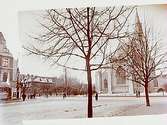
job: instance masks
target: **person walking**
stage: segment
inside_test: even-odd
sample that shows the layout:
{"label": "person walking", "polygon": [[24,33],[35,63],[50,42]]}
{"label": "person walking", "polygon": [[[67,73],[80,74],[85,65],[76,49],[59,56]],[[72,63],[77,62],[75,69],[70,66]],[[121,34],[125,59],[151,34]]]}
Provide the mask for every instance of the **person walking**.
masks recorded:
{"label": "person walking", "polygon": [[63,99],[67,98],[66,97],[66,94],[64,92],[63,94]]}
{"label": "person walking", "polygon": [[23,94],[22,97],[22,98],[24,102],[26,98],[26,94]]}
{"label": "person walking", "polygon": [[98,101],[98,93],[96,92],[95,96],[95,100]]}
{"label": "person walking", "polygon": [[138,99],[138,94],[139,94],[137,90],[136,90],[135,94],[136,92],[136,96]]}
{"label": "person walking", "polygon": [[140,91],[138,91],[138,97],[140,97]]}

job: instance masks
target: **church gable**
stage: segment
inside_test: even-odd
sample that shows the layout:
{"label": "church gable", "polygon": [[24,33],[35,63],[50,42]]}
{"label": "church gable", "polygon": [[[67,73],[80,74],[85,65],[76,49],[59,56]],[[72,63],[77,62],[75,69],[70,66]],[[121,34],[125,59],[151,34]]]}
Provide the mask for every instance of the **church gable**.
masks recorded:
{"label": "church gable", "polygon": [[[134,37],[132,38],[125,39],[126,43],[123,43],[119,44],[119,49],[112,58],[107,59],[107,62],[111,65],[109,66],[112,70],[112,73],[106,75],[104,71],[100,79],[102,78],[102,82],[98,82],[99,84],[103,84],[101,85],[97,85],[102,88],[98,89],[99,90],[106,90],[102,92],[104,92],[108,89],[109,90],[110,88],[113,94],[114,93],[133,93],[137,90],[140,90],[141,93],[144,89],[144,88],[131,80],[135,78],[135,77],[130,74],[130,72],[133,72],[130,67],[128,69],[128,65],[125,63],[130,60],[128,59],[127,55],[130,55],[132,58],[133,59],[129,61],[134,61],[134,63],[141,65],[142,65],[143,58],[143,54],[141,50],[140,51],[142,45],[143,47],[145,44],[144,38],[144,34],[141,21],[140,20],[137,10],[136,11],[136,16],[134,28]],[[108,78],[104,78],[105,76],[109,77],[109,75],[111,75],[111,79],[110,83]],[[106,68],[105,71],[110,70],[109,68]],[[112,62],[112,64],[109,63]],[[107,89],[103,89],[106,88],[108,88]],[[154,75],[156,74],[151,74]],[[158,86],[157,84],[155,85]],[[149,90],[152,91],[151,89]],[[154,82],[156,83],[158,82]],[[152,87],[148,87],[150,88]],[[100,75],[99,76],[100,78]],[[110,87],[111,85],[111,88]]]}

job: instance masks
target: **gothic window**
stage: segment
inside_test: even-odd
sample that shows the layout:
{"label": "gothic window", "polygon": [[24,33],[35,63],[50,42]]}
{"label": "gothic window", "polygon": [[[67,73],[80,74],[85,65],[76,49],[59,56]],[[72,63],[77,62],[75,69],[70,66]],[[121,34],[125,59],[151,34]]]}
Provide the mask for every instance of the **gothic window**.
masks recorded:
{"label": "gothic window", "polygon": [[104,79],[104,88],[108,88],[108,84],[106,79]]}
{"label": "gothic window", "polygon": [[8,73],[4,72],[3,75],[3,82],[6,82],[7,81]]}
{"label": "gothic window", "polygon": [[120,66],[119,66],[116,71],[117,84],[125,84],[126,82],[126,73],[122,67]]}

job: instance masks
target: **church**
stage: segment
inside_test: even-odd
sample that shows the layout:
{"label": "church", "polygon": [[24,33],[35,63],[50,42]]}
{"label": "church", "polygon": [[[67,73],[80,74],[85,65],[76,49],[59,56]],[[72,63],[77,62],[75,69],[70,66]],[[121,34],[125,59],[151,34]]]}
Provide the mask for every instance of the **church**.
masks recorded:
{"label": "church", "polygon": [[6,41],[4,37],[2,32],[0,32],[0,99],[12,98],[14,95],[13,96],[15,89],[15,85],[16,77],[18,76],[16,76],[18,61],[14,59],[12,54],[10,52],[6,45]]}
{"label": "church", "polygon": [[[118,66],[113,63],[114,64],[109,64],[105,66],[97,71],[96,70],[95,77],[95,84],[96,90],[98,93],[111,95],[114,94],[131,95],[135,94],[138,92],[143,93],[144,91],[144,87],[141,85],[134,82],[133,83],[131,79],[130,81],[128,77],[127,79],[127,74],[125,70],[124,69],[126,64],[122,61],[120,65]],[[134,33],[135,32],[143,32],[142,29],[142,24],[139,17],[138,13],[136,10],[135,29]],[[149,92],[157,92],[157,91],[159,87],[158,82],[159,81],[155,80],[149,85]],[[120,54],[119,50],[115,56],[121,56],[121,52]],[[132,76],[128,76],[131,77],[132,80]]]}

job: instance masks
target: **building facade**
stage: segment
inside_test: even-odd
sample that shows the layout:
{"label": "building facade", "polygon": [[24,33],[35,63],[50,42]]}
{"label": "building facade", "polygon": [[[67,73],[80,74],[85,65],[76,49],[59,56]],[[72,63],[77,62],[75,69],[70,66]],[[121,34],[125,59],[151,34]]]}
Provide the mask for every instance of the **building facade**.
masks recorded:
{"label": "building facade", "polygon": [[126,76],[126,74],[123,70],[122,67],[118,67],[116,71],[111,65],[107,66],[105,67],[107,68],[100,69],[100,70],[96,72],[95,77],[96,86],[96,90],[98,93],[111,94],[124,94],[128,93],[129,94],[133,94],[134,92],[134,87],[132,81],[128,80],[125,76]]}
{"label": "building facade", "polygon": [[19,77],[19,82],[21,85],[21,96],[23,93],[26,94],[28,96],[37,95],[41,95],[48,94],[52,88],[54,88],[56,84],[55,83],[55,78],[53,77],[49,77],[37,76],[26,74],[20,74]]}
{"label": "building facade", "polygon": [[[131,81],[133,80],[128,80],[134,78],[133,76],[129,76],[126,71],[128,67],[126,67],[126,62],[122,61],[118,62],[120,63],[119,66],[114,64],[115,63],[107,65],[97,71],[95,75],[96,85],[96,91],[100,93],[111,94],[129,94],[131,95],[139,92],[140,93],[144,92],[144,87],[137,83]],[[135,30],[134,32],[138,34],[138,39],[144,39],[142,38],[143,34],[142,26],[139,16],[136,10]],[[157,91],[159,87],[158,82],[156,79],[149,84],[149,92],[157,92]],[[122,54],[120,50],[115,56],[122,56],[123,52]],[[136,60],[138,60],[138,56],[133,53],[135,56]],[[136,42],[136,47],[138,45]],[[154,75],[155,75],[155,73],[151,74]],[[135,42],[133,43],[134,45],[135,43]],[[113,58],[114,60],[114,57]]]}
{"label": "building facade", "polygon": [[[16,76],[17,64],[18,64],[17,60],[14,59],[13,56],[8,49],[6,45],[6,41],[1,31],[0,34],[0,91],[2,98],[10,98],[13,96],[13,92],[15,87],[13,86],[15,81],[16,81]],[[3,96],[3,94],[7,94],[5,95],[4,96],[6,96],[7,97],[3,97]]]}

